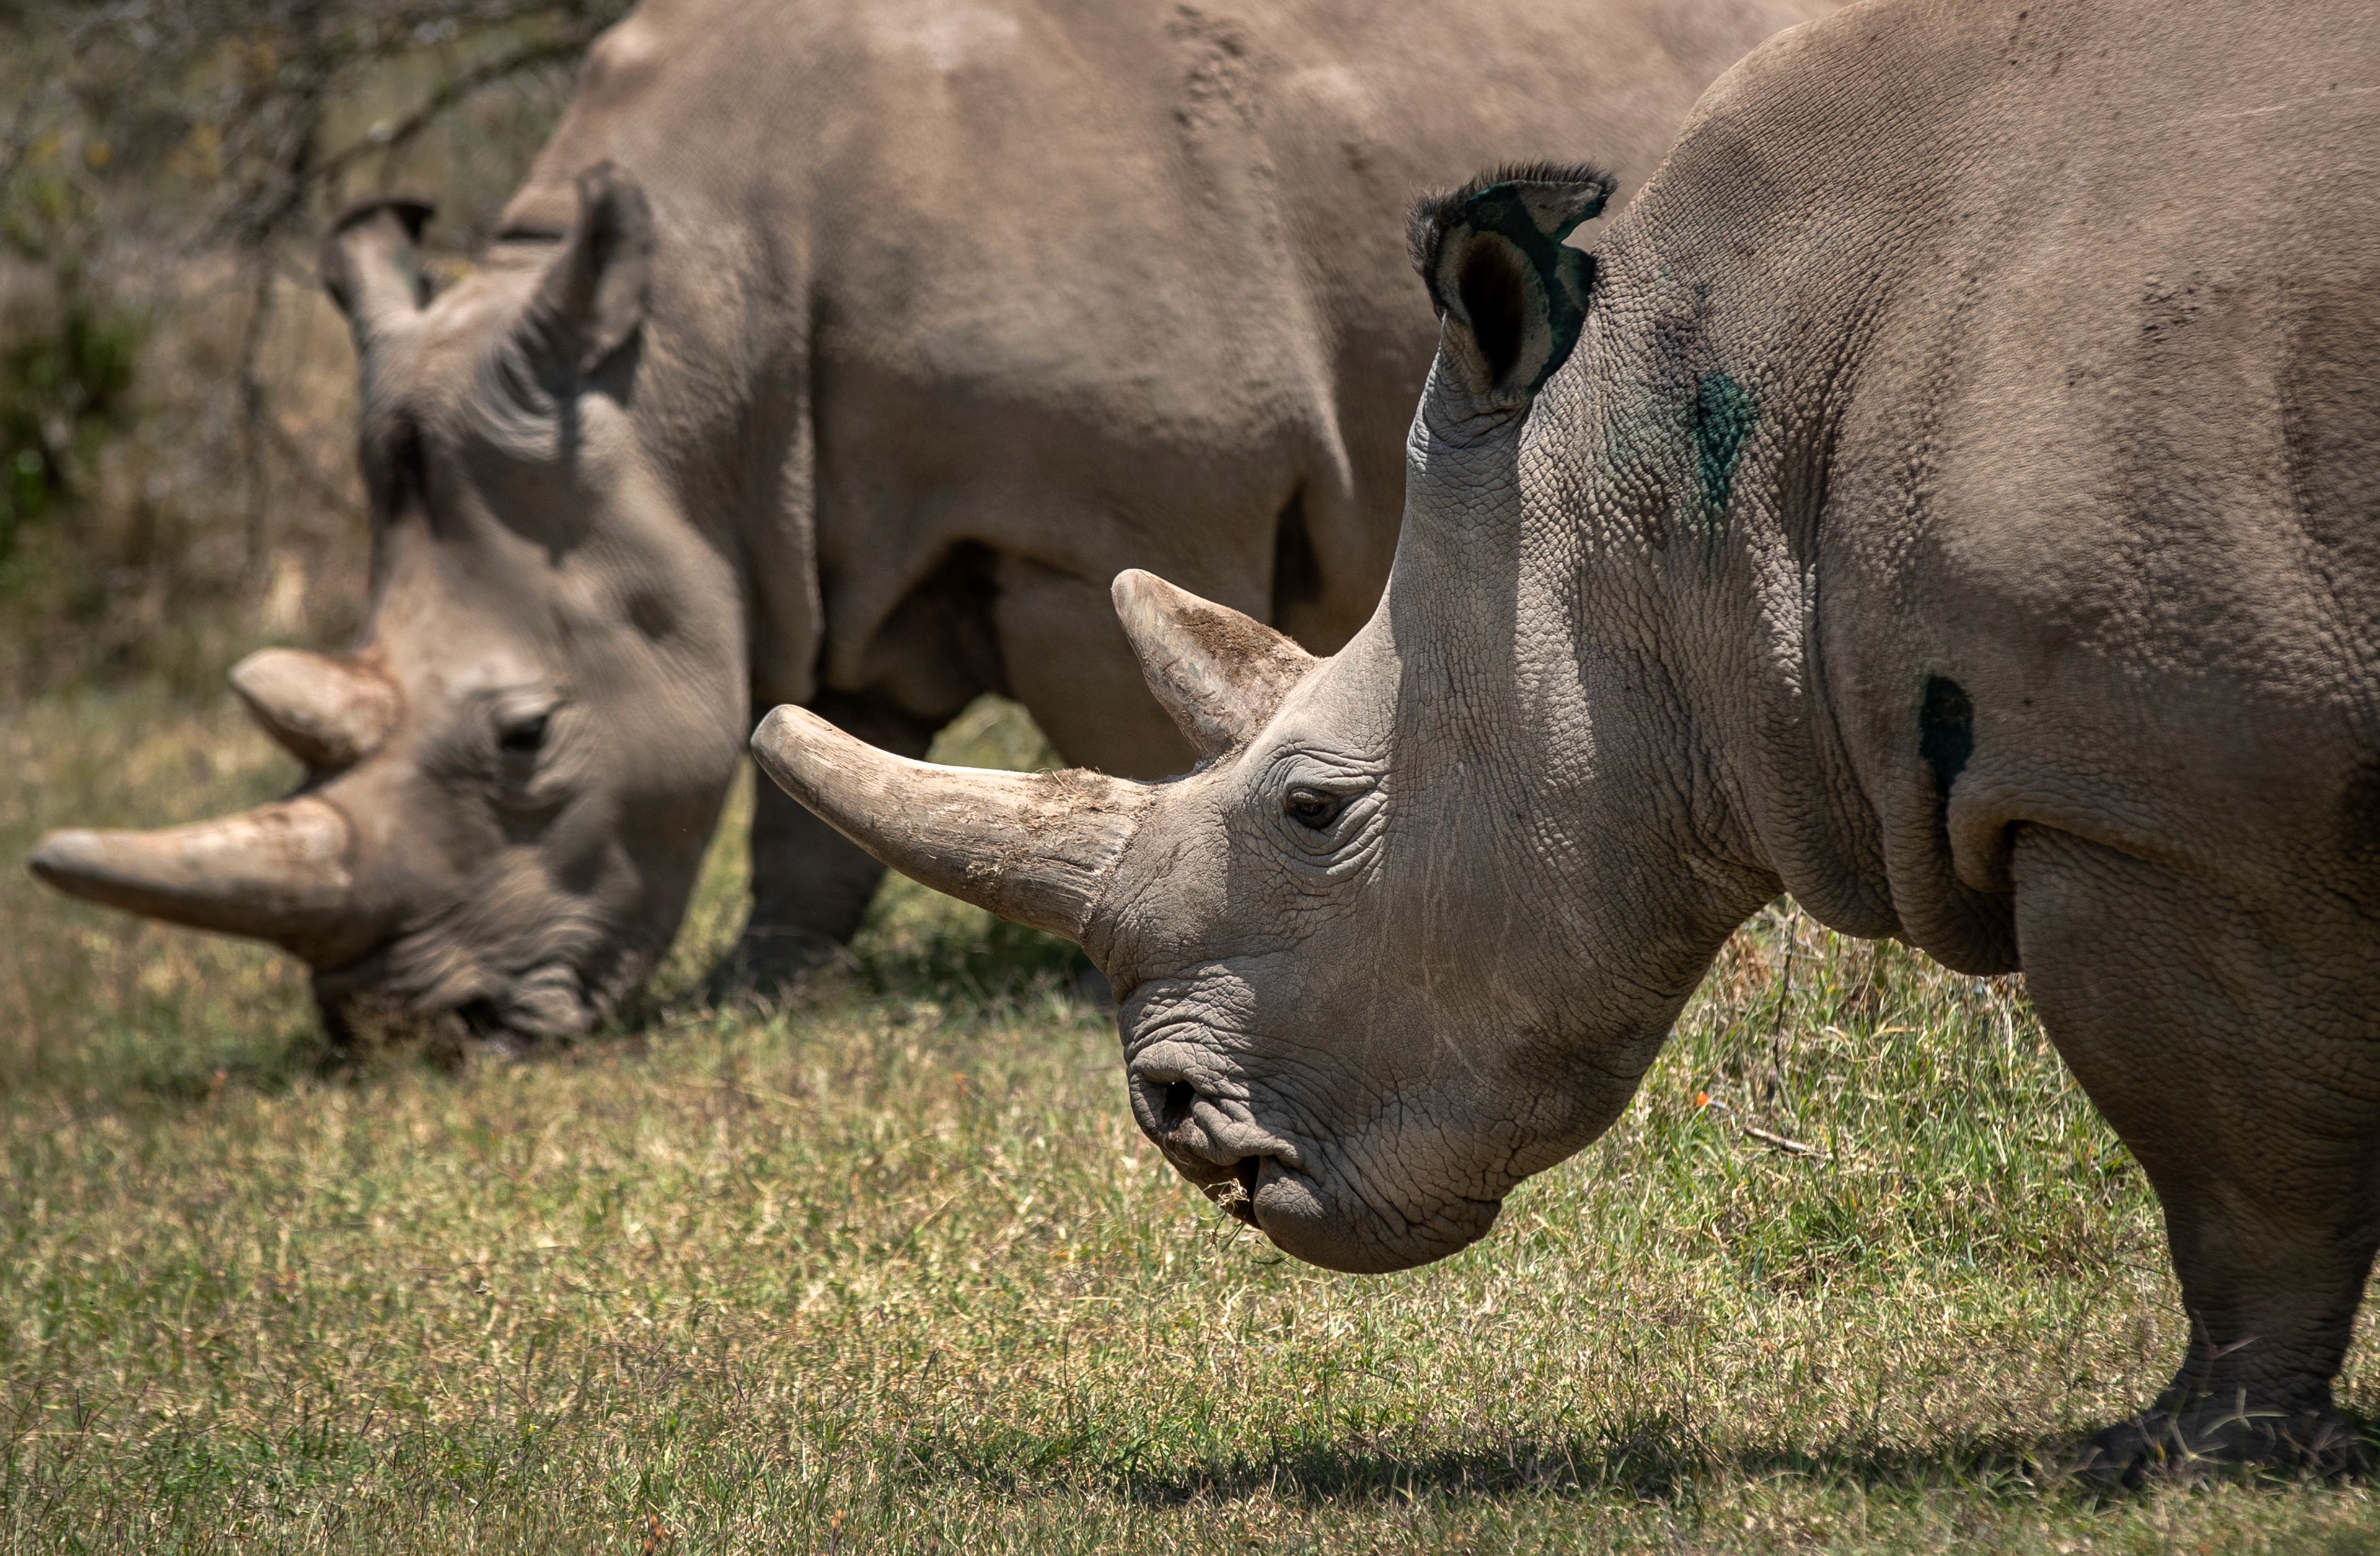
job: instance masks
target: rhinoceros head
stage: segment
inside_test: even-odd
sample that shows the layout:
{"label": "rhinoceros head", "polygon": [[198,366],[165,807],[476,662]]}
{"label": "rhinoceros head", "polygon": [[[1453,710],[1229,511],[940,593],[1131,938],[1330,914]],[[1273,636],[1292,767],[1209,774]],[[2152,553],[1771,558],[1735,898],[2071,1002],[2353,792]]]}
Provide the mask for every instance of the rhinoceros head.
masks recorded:
{"label": "rhinoceros head", "polygon": [[1527,559],[1521,509],[1529,400],[1578,335],[1587,294],[1587,260],[1560,241],[1609,191],[1601,177],[1533,169],[1490,179],[1422,213],[1415,254],[1445,320],[1440,356],[1411,442],[1406,519],[1390,591],[1367,626],[1335,657],[1316,661],[1262,625],[1133,571],[1116,579],[1115,601],[1152,688],[1205,758],[1188,776],[1148,785],[1085,772],[1019,775],[929,767],[877,752],[797,709],[776,710],[754,737],[760,763],[787,790],[892,867],[997,912],[1078,940],[1115,983],[1136,1122],[1182,1173],[1294,1256],[1340,1270],[1391,1270],[1447,1255],[1484,1234],[1514,1184],[1576,1149],[1617,1116],[1727,927],[1681,874],[1657,823],[1675,808],[1658,699],[1622,686],[1608,720],[1585,720],[1566,605]]}
{"label": "rhinoceros head", "polygon": [[736,590],[715,549],[688,543],[686,517],[630,425],[653,228],[643,195],[606,166],[581,176],[576,225],[543,242],[501,243],[491,261],[432,302],[414,249],[427,207],[390,201],[350,212],[325,246],[324,280],[349,319],[363,365],[360,452],[372,513],[372,595],[361,647],[349,659],[269,649],[240,663],[231,681],[263,726],[308,767],[297,795],[249,813],[160,833],[55,833],[31,859],[35,873],[67,892],[172,921],[278,942],[308,961],[333,1022],[377,1007],[402,1014],[460,1010],[478,1027],[528,1037],[582,1030],[641,976],[678,920],[746,727]]}

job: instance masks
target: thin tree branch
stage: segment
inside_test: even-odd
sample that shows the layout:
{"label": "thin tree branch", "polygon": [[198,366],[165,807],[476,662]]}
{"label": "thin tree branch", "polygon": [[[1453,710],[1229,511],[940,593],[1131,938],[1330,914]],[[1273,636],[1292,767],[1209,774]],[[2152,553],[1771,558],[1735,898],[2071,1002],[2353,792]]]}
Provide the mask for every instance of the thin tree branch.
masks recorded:
{"label": "thin tree branch", "polygon": [[259,370],[275,297],[275,269],[267,260],[254,264],[256,278],[251,293],[250,310],[243,334],[237,374],[240,399],[240,433],[244,504],[243,554],[251,578],[261,563],[267,506],[267,429],[270,416],[270,390]]}
{"label": "thin tree branch", "polygon": [[345,171],[370,156],[387,154],[401,149],[434,125],[440,116],[481,91],[528,71],[577,57],[586,50],[600,29],[590,28],[585,31],[522,46],[484,62],[443,83],[405,116],[324,158],[316,172],[317,183],[333,184]]}

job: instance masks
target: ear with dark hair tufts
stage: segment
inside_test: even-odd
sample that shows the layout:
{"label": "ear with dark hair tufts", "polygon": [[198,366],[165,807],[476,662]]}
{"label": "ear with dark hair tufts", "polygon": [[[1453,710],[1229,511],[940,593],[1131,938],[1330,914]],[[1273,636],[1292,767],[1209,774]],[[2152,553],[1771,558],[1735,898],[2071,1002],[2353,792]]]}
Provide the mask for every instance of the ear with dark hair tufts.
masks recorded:
{"label": "ear with dark hair tufts", "polygon": [[579,211],[561,251],[551,264],[522,322],[522,343],[533,361],[570,378],[592,373],[625,345],[645,319],[655,237],[650,203],[638,185],[608,161],[580,173],[577,181]]}
{"label": "ear with dark hair tufts", "polygon": [[1472,394],[1485,401],[1524,404],[1564,362],[1583,328],[1594,269],[1592,258],[1562,242],[1574,227],[1600,213],[1615,186],[1610,176],[1587,167],[1527,164],[1487,172],[1457,190],[1422,200],[1408,217],[1408,249],[1442,321],[1441,359]]}
{"label": "ear with dark hair tufts", "polygon": [[430,300],[431,282],[420,263],[418,247],[422,231],[434,213],[434,206],[417,199],[376,199],[351,206],[340,215],[324,242],[318,264],[326,291],[347,317],[359,351],[388,323],[418,311]]}

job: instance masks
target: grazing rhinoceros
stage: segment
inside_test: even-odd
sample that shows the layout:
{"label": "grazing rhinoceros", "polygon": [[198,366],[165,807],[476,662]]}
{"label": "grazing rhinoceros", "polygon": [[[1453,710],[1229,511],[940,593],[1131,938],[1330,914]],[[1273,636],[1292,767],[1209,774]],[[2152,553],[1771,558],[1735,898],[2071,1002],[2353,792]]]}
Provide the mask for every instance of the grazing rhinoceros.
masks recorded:
{"label": "grazing rhinoceros", "polygon": [[1512,1186],[1592,1141],[1620,1113],[1718,946],[1780,888],[1841,931],[1905,939],[1965,972],[2024,971],[2052,1037],[2159,1192],[2195,1343],[2154,1410],[2095,1439],[2092,1462],[2128,1474],[2170,1452],[2357,1462],[2329,1395],[2380,1234],[2380,289],[2379,6],[1912,1],[1859,6],[1770,43],[1712,90],[1663,168],[1590,259],[1561,242],[1611,191],[1605,176],[1547,167],[1491,176],[1416,213],[1413,253],[1443,323],[1439,358],[1409,439],[1407,515],[1386,601],[1349,646],[1321,662],[1247,616],[1127,572],[1114,592],[1152,687],[1206,760],[1176,783],[937,770],[878,753],[797,710],[771,714],[755,746],[778,781],[879,857],[943,889],[1080,941],[1116,983],[1135,1117],[1180,1170],[1293,1255],[1344,1270],[1384,1270],[1444,1256],[1485,1234]]}
{"label": "grazing rhinoceros", "polygon": [[[1401,433],[1431,354],[1426,322],[1379,303],[1401,268],[1390,219],[1415,190],[1512,146],[1595,145],[1625,172],[1648,173],[1705,85],[1794,14],[1755,0],[1177,5],[1169,0],[841,0],[800,6],[653,0],[597,44],[579,95],[471,276],[431,302],[414,248],[428,209],[392,201],[351,212],[326,247],[325,280],[351,321],[364,371],[361,454],[373,507],[373,605],[353,660],[269,650],[234,671],[237,692],[310,771],[297,796],[245,815],[162,833],[54,834],[32,868],[66,891],[175,921],[274,940],[306,959],[332,1018],[362,999],[413,1012],[461,1009],[480,1029],[524,1036],[581,1030],[640,979],[675,930],[758,705],[800,702],[882,745],[911,752],[981,690],[1018,696],[1072,760],[1154,775],[1184,760],[1108,611],[1107,579],[1131,563],[1160,567],[1321,649],[1359,626],[1386,576],[1402,498]],[[881,869],[770,789],[753,827],[753,911],[731,967],[765,979],[852,932]]]}

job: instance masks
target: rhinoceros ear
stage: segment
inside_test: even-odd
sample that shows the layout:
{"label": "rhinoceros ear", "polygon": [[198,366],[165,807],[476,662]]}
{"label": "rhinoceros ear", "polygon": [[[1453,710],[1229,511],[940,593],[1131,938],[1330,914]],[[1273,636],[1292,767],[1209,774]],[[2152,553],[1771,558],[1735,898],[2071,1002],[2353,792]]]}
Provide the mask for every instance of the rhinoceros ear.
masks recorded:
{"label": "rhinoceros ear", "polygon": [[327,292],[348,319],[359,351],[392,322],[420,310],[431,295],[431,280],[421,266],[418,245],[422,231],[434,213],[434,206],[416,199],[379,199],[351,206],[337,219],[322,249],[318,266]]}
{"label": "rhinoceros ear", "polygon": [[1290,690],[1318,662],[1292,639],[1245,614],[1186,592],[1148,573],[1132,568],[1116,576],[1111,591],[1114,604],[1153,694],[1202,757],[1220,756],[1245,743],[1268,723]]}
{"label": "rhinoceros ear", "polygon": [[625,345],[646,317],[654,233],[650,203],[639,187],[608,161],[582,172],[577,178],[578,212],[561,250],[550,265],[522,322],[522,343],[535,362],[570,375],[590,374]]}
{"label": "rhinoceros ear", "polygon": [[1592,258],[1562,241],[1575,226],[1600,213],[1614,186],[1611,176],[1590,168],[1536,164],[1485,173],[1458,190],[1423,200],[1408,217],[1410,253],[1442,322],[1441,359],[1475,395],[1495,402],[1524,404],[1563,364],[1583,327],[1594,267]]}

